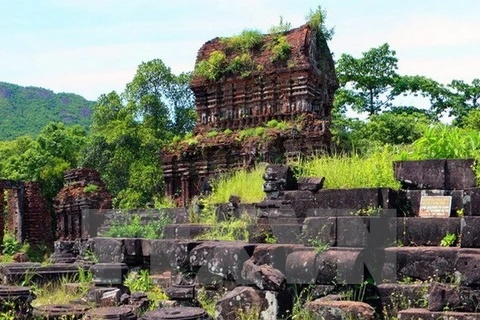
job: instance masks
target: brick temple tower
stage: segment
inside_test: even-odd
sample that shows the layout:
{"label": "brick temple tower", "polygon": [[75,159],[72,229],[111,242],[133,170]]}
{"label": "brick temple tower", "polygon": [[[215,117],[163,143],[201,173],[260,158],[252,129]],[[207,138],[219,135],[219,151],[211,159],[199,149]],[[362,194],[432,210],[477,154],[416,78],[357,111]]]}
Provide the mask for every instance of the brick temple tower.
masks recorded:
{"label": "brick temple tower", "polygon": [[[181,199],[184,204],[193,196],[199,194],[204,179],[209,175],[234,169],[251,167],[258,161],[277,163],[289,158],[329,148],[331,138],[329,128],[334,95],[338,85],[333,60],[324,35],[319,28],[312,28],[307,24],[284,33],[264,35],[256,44],[248,48],[235,46],[230,38],[215,38],[205,43],[197,53],[196,72],[191,84],[195,97],[197,124],[193,135],[166,148],[162,154],[166,194]],[[202,64],[212,71],[212,75],[198,72]]]}

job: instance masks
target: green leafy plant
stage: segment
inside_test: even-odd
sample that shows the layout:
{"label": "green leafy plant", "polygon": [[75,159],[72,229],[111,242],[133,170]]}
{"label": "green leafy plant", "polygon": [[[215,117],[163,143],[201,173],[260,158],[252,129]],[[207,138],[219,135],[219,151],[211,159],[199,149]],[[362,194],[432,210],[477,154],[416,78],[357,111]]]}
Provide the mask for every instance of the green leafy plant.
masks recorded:
{"label": "green leafy plant", "polygon": [[314,247],[316,254],[321,253],[325,251],[329,248],[330,245],[326,242],[320,239],[316,239],[312,238],[307,241],[310,246]]}
{"label": "green leafy plant", "polygon": [[212,138],[216,137],[219,133],[218,131],[212,130],[214,131],[210,131],[207,133],[207,137]]}
{"label": "green leafy plant", "polygon": [[287,36],[280,36],[274,40],[273,41],[272,39],[273,43],[271,46],[271,51],[273,55],[270,59],[271,59],[272,62],[279,61],[287,61],[291,52],[291,46],[286,37]]}
{"label": "green leafy plant", "polygon": [[464,210],[462,207],[460,210],[459,208],[456,212],[457,216],[459,217],[463,217],[464,215]]}
{"label": "green leafy plant", "polygon": [[274,119],[271,120],[266,123],[266,127],[271,128],[276,128],[279,122],[278,120]]}
{"label": "green leafy plant", "polygon": [[270,233],[267,233],[265,239],[265,243],[272,244],[276,244],[278,240],[277,239],[275,236]]}
{"label": "green leafy plant", "polygon": [[457,240],[457,234],[447,233],[440,242],[440,246],[445,247],[447,247],[454,246]]}
{"label": "green leafy plant", "polygon": [[128,237],[135,238],[158,239],[162,238],[165,226],[170,223],[170,218],[162,212],[158,216],[154,217],[153,215],[149,216],[143,223],[139,215],[133,215],[126,213],[121,213],[120,216],[113,220],[109,229],[105,232],[104,236],[109,237]]}
{"label": "green leafy plant", "polygon": [[154,284],[152,280],[148,271],[149,270],[141,270],[138,272],[130,272],[127,276],[124,283],[132,292],[135,291],[141,291],[146,292],[152,290],[154,286]]}
{"label": "green leafy plant", "polygon": [[249,76],[251,72],[255,70],[255,68],[256,68],[251,55],[248,53],[243,53],[241,54],[236,56],[232,59],[230,61],[228,65],[225,70],[225,74],[229,73],[232,74],[239,74],[244,78]]}
{"label": "green leafy plant", "polygon": [[334,32],[333,28],[329,29],[326,27],[325,22],[327,14],[325,10],[323,10],[321,6],[318,6],[316,10],[315,11],[311,9],[310,10],[306,17],[307,22],[312,29],[321,31],[323,35],[326,40],[331,40],[333,36]]}
{"label": "green leafy plant", "polygon": [[3,245],[2,254],[12,256],[20,250],[21,246],[21,245],[16,238],[14,234],[10,232],[6,232],[3,239]]}
{"label": "green leafy plant", "polygon": [[100,189],[99,188],[97,185],[93,184],[88,184],[88,185],[84,187],[83,191],[86,193],[89,193],[96,192]]}
{"label": "green leafy plant", "polygon": [[208,58],[197,63],[194,73],[198,75],[202,76],[210,80],[216,80],[220,78],[223,74],[224,70],[227,65],[227,56],[222,52],[217,50],[212,52]]}
{"label": "green leafy plant", "polygon": [[260,46],[262,44],[264,37],[262,33],[258,30],[252,29],[245,29],[238,35],[232,37],[226,38],[221,38],[221,43],[227,46],[227,48],[236,51],[246,52],[250,50]]}
{"label": "green leafy plant", "polygon": [[289,31],[292,27],[291,23],[284,20],[282,16],[280,16],[278,24],[273,26],[269,29],[269,33],[273,35],[278,34],[283,34]]}
{"label": "green leafy plant", "polygon": [[245,215],[240,218],[231,218],[224,221],[214,223],[211,229],[204,233],[196,237],[197,240],[215,240],[238,241],[247,241],[249,238],[248,226],[252,223],[250,218]]}

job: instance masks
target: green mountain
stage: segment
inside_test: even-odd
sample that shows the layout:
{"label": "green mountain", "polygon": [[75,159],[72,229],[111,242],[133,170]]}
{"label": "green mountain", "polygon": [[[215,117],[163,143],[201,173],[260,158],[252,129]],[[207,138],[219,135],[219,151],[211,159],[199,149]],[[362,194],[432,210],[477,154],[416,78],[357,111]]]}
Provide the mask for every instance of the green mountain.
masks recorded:
{"label": "green mountain", "polygon": [[63,122],[68,125],[78,124],[86,128],[91,124],[92,120],[93,107],[95,102],[89,101],[78,95],[70,93],[54,93],[53,91],[37,87],[24,87],[0,81],[0,140],[9,140],[24,135],[36,136],[42,128],[50,122]]}

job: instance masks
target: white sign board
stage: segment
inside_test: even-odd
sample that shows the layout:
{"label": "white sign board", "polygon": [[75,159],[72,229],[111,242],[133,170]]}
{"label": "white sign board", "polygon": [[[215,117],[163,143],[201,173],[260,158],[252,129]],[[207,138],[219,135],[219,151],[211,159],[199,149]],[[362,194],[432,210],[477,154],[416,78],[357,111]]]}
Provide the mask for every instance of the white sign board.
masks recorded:
{"label": "white sign board", "polygon": [[451,208],[452,202],[452,196],[422,196],[421,198],[419,214],[420,217],[450,217]]}

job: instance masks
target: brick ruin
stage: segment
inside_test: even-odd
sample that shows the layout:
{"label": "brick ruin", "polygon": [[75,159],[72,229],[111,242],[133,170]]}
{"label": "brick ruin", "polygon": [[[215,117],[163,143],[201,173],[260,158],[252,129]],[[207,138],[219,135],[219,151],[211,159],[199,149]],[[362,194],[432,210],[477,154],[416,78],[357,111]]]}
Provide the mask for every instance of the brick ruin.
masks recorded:
{"label": "brick ruin", "polygon": [[[283,34],[290,47],[290,52],[287,60],[275,60],[270,44],[276,35],[265,35],[262,44],[249,52],[255,69],[244,75],[225,72],[218,80],[211,80],[196,74],[191,83],[191,87],[194,92],[197,116],[197,122],[192,139],[175,144],[164,150],[162,155],[166,192],[167,196],[175,196],[182,203],[187,203],[190,198],[200,193],[203,182],[209,175],[234,169],[251,167],[260,161],[275,163],[283,162],[287,158],[298,156],[329,148],[331,138],[329,128],[334,95],[338,85],[331,54],[322,32],[304,25]],[[207,60],[213,52],[224,52],[230,61],[242,54],[228,47],[223,39],[216,38],[205,43],[199,50],[196,63]],[[271,120],[284,121],[289,124],[287,131],[265,126]],[[263,127],[259,134],[242,139],[242,129]]]}
{"label": "brick ruin", "polygon": [[0,216],[0,235],[2,240],[5,231],[13,233],[18,242],[22,243],[27,242],[34,245],[43,244],[50,246],[53,244],[53,232],[51,226],[51,216],[47,201],[41,196],[39,184],[34,182],[28,182],[9,180],[0,180],[0,213],[7,213]]}
{"label": "brick ruin", "polygon": [[78,168],[69,170],[64,173],[66,185],[56,196],[54,205],[57,218],[57,231],[59,240],[73,240],[82,238],[82,225],[84,222],[82,218],[82,210],[87,209],[112,209],[112,196],[107,192],[98,172],[92,169],[84,168]]}

